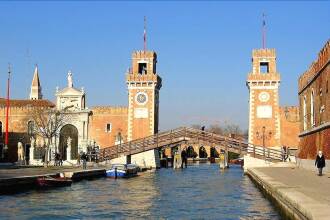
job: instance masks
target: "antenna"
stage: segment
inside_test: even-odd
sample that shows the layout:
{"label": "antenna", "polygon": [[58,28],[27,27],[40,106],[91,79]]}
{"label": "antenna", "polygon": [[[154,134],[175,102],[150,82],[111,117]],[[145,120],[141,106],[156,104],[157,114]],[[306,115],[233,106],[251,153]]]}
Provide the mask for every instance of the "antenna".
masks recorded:
{"label": "antenna", "polygon": [[265,17],[265,13],[262,14],[263,19],[262,26],[262,48],[265,49],[266,43],[266,26]]}
{"label": "antenna", "polygon": [[147,47],[146,40],[147,40],[146,37],[146,16],[144,16],[144,50],[145,52]]}

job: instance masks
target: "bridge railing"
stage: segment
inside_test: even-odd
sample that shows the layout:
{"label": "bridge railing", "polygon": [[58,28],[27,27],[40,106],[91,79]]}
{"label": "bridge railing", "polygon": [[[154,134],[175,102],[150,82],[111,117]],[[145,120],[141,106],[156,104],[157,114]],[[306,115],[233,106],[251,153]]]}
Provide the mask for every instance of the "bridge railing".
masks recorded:
{"label": "bridge railing", "polygon": [[107,160],[126,155],[134,154],[157,148],[167,146],[171,144],[179,143],[183,141],[187,141],[191,139],[197,139],[208,143],[220,145],[224,146],[228,150],[233,149],[237,152],[242,153],[249,153],[255,157],[259,157],[263,156],[265,159],[269,158],[277,160],[282,158],[282,152],[278,150],[250,144],[247,142],[201,130],[192,128],[185,127],[181,127],[176,129],[168,131],[163,132],[143,138],[138,139],[124,143],[101,149],[100,152],[100,160]]}

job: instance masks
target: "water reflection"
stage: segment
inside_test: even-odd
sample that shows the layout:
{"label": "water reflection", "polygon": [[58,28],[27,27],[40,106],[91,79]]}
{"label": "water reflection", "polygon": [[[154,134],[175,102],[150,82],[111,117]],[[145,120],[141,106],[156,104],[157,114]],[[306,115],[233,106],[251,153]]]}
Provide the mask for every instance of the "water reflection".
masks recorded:
{"label": "water reflection", "polygon": [[0,196],[0,219],[56,219],[60,218],[67,219],[107,219],[111,218],[124,219],[131,218],[152,219],[156,218],[179,219],[279,219],[278,214],[271,205],[254,186],[248,177],[243,175],[242,170],[238,167],[233,167],[226,171],[220,171],[217,165],[202,164],[190,166],[184,170],[161,169],[154,172],[146,172],[139,177],[125,180],[101,179],[76,183],[70,187],[48,191],[33,191],[11,196]]}

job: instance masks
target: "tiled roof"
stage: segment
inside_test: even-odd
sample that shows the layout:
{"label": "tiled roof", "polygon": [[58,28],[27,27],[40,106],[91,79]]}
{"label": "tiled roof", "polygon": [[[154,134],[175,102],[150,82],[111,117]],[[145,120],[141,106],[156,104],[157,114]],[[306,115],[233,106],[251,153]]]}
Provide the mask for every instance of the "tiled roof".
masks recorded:
{"label": "tiled roof", "polygon": [[[28,100],[30,99],[23,100],[11,99],[10,102],[10,106],[15,107],[30,107],[28,106],[35,107],[55,107],[55,104],[48,100]],[[6,105],[6,99],[2,98],[0,98],[0,107],[5,107]]]}

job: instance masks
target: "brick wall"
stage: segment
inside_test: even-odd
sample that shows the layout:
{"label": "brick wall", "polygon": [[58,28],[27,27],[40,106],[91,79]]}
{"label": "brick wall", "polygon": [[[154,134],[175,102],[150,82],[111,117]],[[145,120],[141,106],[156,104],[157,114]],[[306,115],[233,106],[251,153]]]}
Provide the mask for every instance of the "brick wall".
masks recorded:
{"label": "brick wall", "polygon": [[[124,143],[127,139],[128,109],[127,107],[92,107],[92,113],[89,119],[89,140],[95,140],[97,145],[99,145],[101,148],[115,145],[115,139],[119,132],[121,132]],[[106,129],[107,124],[111,123],[111,130],[109,133]]]}
{"label": "brick wall", "polygon": [[291,106],[287,107],[280,107],[280,127],[281,133],[280,138],[281,146],[285,146],[298,148],[299,142],[299,124],[300,126],[299,117],[299,107],[295,106]]}

